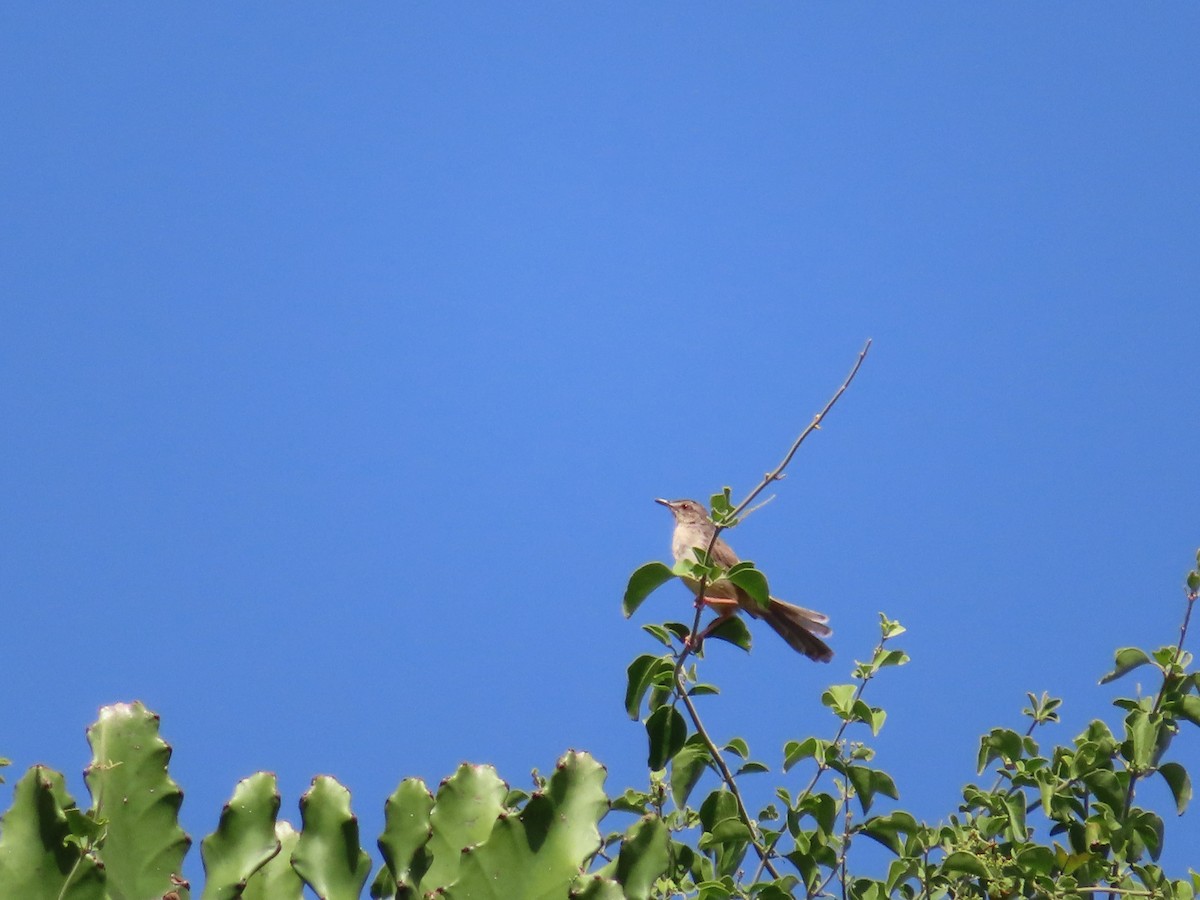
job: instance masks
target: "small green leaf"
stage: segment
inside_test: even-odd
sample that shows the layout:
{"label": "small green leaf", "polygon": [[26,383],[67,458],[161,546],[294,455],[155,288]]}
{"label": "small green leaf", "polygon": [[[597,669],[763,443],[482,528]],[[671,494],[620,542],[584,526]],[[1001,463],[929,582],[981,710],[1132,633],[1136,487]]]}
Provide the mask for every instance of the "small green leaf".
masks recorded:
{"label": "small green leaf", "polygon": [[883,640],[887,640],[905,633],[906,629],[898,620],[889,620],[883,612],[879,613],[881,632]]}
{"label": "small green leaf", "polygon": [[1200,696],[1190,694],[1178,698],[1173,705],[1175,715],[1180,718],[1190,722],[1195,725],[1200,726]]}
{"label": "small green leaf", "polygon": [[769,771],[768,767],[762,763],[757,761],[748,761],[739,767],[735,774],[737,775],[748,774],[755,774]]}
{"label": "small green leaf", "polygon": [[737,524],[737,519],[732,515],[736,507],[732,502],[731,487],[725,486],[722,493],[710,495],[711,517],[716,524],[727,527],[731,527]]}
{"label": "small green leaf", "polygon": [[673,646],[670,632],[662,625],[651,623],[641,625],[641,628],[665,646],[669,647]]}
{"label": "small green leaf", "polygon": [[1174,798],[1178,814],[1182,816],[1192,796],[1192,788],[1189,775],[1184,767],[1178,763],[1170,762],[1160,766],[1158,770],[1168,785]]}
{"label": "small green leaf", "polygon": [[881,651],[874,661],[877,667],[880,668],[891,666],[899,666],[907,663],[911,660],[904,651],[897,649]]}
{"label": "small green leaf", "polygon": [[743,561],[732,567],[727,574],[728,580],[734,584],[748,595],[764,611],[770,607],[770,594],[766,576],[749,561]]}
{"label": "small green leaf", "polygon": [[963,851],[955,851],[947,856],[942,863],[943,870],[947,872],[958,872],[981,877],[986,877],[988,873],[985,865],[973,854]]}
{"label": "small green leaf", "polygon": [[987,764],[993,760],[999,760],[1006,766],[1010,766],[1017,760],[1021,758],[1023,746],[1021,735],[1010,729],[995,728],[987,735],[981,738],[979,751],[977,759],[977,771],[982,773]]}
{"label": "small green leaf", "polygon": [[752,638],[748,628],[740,616],[731,616],[723,621],[719,626],[709,633],[709,637],[727,642],[747,652],[751,650]]}
{"label": "small green leaf", "polygon": [[[1125,720],[1127,737],[1132,749],[1126,757],[1136,771],[1144,771],[1150,767],[1157,736],[1157,727],[1150,715],[1138,708],[1129,713]],[[1161,717],[1155,715],[1154,719],[1161,721]]]}
{"label": "small green leaf", "polygon": [[904,852],[904,843],[901,839],[901,835],[907,835],[916,832],[920,826],[909,813],[902,811],[895,811],[886,815],[872,818],[863,823],[860,828],[862,832],[889,849],[898,856]]}
{"label": "small green leaf", "polygon": [[847,720],[851,718],[851,705],[858,686],[853,684],[831,685],[821,696],[821,703],[832,709],[841,718]]}
{"label": "small green leaf", "polygon": [[685,642],[690,634],[690,628],[683,623],[677,622],[663,622],[663,627],[681,642]]}
{"label": "small green leaf", "polygon": [[645,564],[636,570],[630,577],[623,600],[622,609],[626,618],[630,617],[647,597],[656,589],[674,577],[672,570],[661,562],[656,561]]}
{"label": "small green leaf", "polygon": [[672,796],[677,806],[681,808],[685,807],[688,797],[705,771],[711,764],[711,757],[702,737],[697,733],[688,738],[684,745],[673,757],[671,763],[670,783]]}
{"label": "small green leaf", "polygon": [[838,802],[832,795],[822,792],[810,794],[801,801],[795,811],[801,814],[811,816],[817,824],[823,834],[832,835],[838,810]]}
{"label": "small green leaf", "polygon": [[744,759],[748,758],[750,753],[748,745],[746,741],[739,737],[735,737],[726,744],[723,749]]}
{"label": "small green leaf", "polygon": [[814,737],[810,737],[800,742],[794,741],[789,741],[785,744],[783,770],[787,771],[800,761],[807,758],[823,758],[829,743]]}
{"label": "small green leaf", "polygon": [[1134,669],[1151,662],[1150,657],[1141,649],[1134,647],[1127,647],[1117,650],[1115,657],[1115,665],[1113,670],[1102,677],[1099,683],[1104,684],[1121,677]]}
{"label": "small green leaf", "polygon": [[664,670],[671,670],[673,665],[669,657],[660,657],[644,654],[633,660],[627,670],[627,689],[625,699],[626,710],[632,720],[640,719],[640,707],[646,692]]}
{"label": "small green leaf", "polygon": [[687,725],[681,714],[672,706],[662,706],[655,710],[646,721],[646,728],[649,740],[648,766],[653,771],[662,770],[666,765],[683,747],[687,737]]}
{"label": "small green leaf", "polygon": [[847,766],[845,773],[854,787],[864,814],[868,813],[876,794],[880,793],[893,799],[898,799],[898,793],[893,780],[886,772],[861,766]]}
{"label": "small green leaf", "polygon": [[1034,845],[1020,851],[1017,855],[1017,861],[1021,868],[1036,875],[1048,875],[1054,871],[1056,863],[1054,852],[1047,847]]}

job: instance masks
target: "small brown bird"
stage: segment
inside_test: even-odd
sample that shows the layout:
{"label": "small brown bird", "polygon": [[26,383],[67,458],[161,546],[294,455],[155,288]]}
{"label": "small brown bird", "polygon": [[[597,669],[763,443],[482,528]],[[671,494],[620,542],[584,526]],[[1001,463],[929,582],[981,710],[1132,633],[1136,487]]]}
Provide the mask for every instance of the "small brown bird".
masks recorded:
{"label": "small brown bird", "polygon": [[[725,620],[743,610],[755,618],[762,618],[796,651],[815,661],[827,662],[834,656],[831,648],[820,639],[832,635],[827,615],[772,598],[766,611],[752,598],[730,581],[722,579],[705,587],[704,603],[716,612],[717,618],[698,636],[700,641]],[[693,548],[708,549],[715,530],[706,508],[696,501],[688,499],[673,500],[655,499],[657,503],[667,506],[675,517],[675,527],[672,540],[672,551],[676,563],[682,559],[694,560]],[[714,564],[727,569],[738,563],[739,559],[730,546],[718,536],[712,546],[711,555]],[[697,594],[700,586],[697,580],[684,578],[685,583]]]}

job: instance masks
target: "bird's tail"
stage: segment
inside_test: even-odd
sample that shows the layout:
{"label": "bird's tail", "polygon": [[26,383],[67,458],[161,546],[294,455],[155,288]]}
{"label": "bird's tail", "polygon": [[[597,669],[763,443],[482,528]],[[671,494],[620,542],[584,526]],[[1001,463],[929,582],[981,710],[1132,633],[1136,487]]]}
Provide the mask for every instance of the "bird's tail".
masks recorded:
{"label": "bird's tail", "polygon": [[821,638],[831,636],[832,630],[827,626],[828,617],[821,613],[800,607],[771,597],[769,608],[764,611],[759,609],[758,614],[796,651],[815,661],[827,662],[832,659],[833,651]]}

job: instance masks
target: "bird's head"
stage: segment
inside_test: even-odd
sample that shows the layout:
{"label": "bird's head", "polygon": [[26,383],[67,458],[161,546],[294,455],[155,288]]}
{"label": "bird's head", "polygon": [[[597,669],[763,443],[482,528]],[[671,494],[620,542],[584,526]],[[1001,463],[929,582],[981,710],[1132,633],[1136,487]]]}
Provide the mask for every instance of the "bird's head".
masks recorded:
{"label": "bird's head", "polygon": [[654,501],[665,506],[673,513],[676,522],[685,524],[700,523],[709,521],[708,509],[696,501],[689,499],[670,500],[659,498]]}

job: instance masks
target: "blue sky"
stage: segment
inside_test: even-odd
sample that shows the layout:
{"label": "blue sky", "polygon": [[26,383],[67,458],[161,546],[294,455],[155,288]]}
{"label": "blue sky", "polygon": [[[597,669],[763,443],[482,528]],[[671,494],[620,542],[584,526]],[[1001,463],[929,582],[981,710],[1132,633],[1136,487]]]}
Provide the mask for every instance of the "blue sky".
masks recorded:
{"label": "blue sky", "polygon": [[[65,770],[81,792],[85,728],[102,704],[139,698],[162,715],[189,832],[206,835],[237,780],[261,768],[279,773],[288,817],[312,775],[329,772],[351,787],[368,844],[380,828],[382,799],[408,774],[436,782],[463,760],[492,763],[515,785],[571,747],[590,750],[609,766],[611,792],[644,783],[644,736],[622,711],[625,665],[653,646],[636,622],[688,617],[689,599],[678,585],[656,594],[630,624],[619,605],[628,572],[668,553],[669,515],[651,499],[751,489],[842,379],[866,337],[876,342],[859,378],[764,508],[729,539],[766,571],[779,595],[831,614],[836,658],[827,669],[801,660],[760,626],[753,655],[715,646],[703,669],[725,692],[704,707],[712,729],[776,764],[784,739],[834,730],[818,696],[870,650],[881,610],[905,623],[911,664],[871,688],[891,716],[876,745],[908,808],[933,820],[953,810],[984,731],[1020,723],[1026,690],[1064,696],[1063,721],[1045,741],[1067,741],[1097,715],[1117,721],[1098,680],[1117,645],[1173,643],[1183,610],[1182,578],[1200,541],[1197,482],[1200,189],[1200,9],[1184,5],[528,4],[519,9],[450,4],[220,5],[191,8],[8,7],[1,13],[0,374],[6,437],[0,443],[0,669],[6,708],[0,754]],[[1200,839],[1196,811],[1169,826],[1166,865],[1180,874]],[[1198,774],[1200,735],[1183,734],[1176,754]]]}

